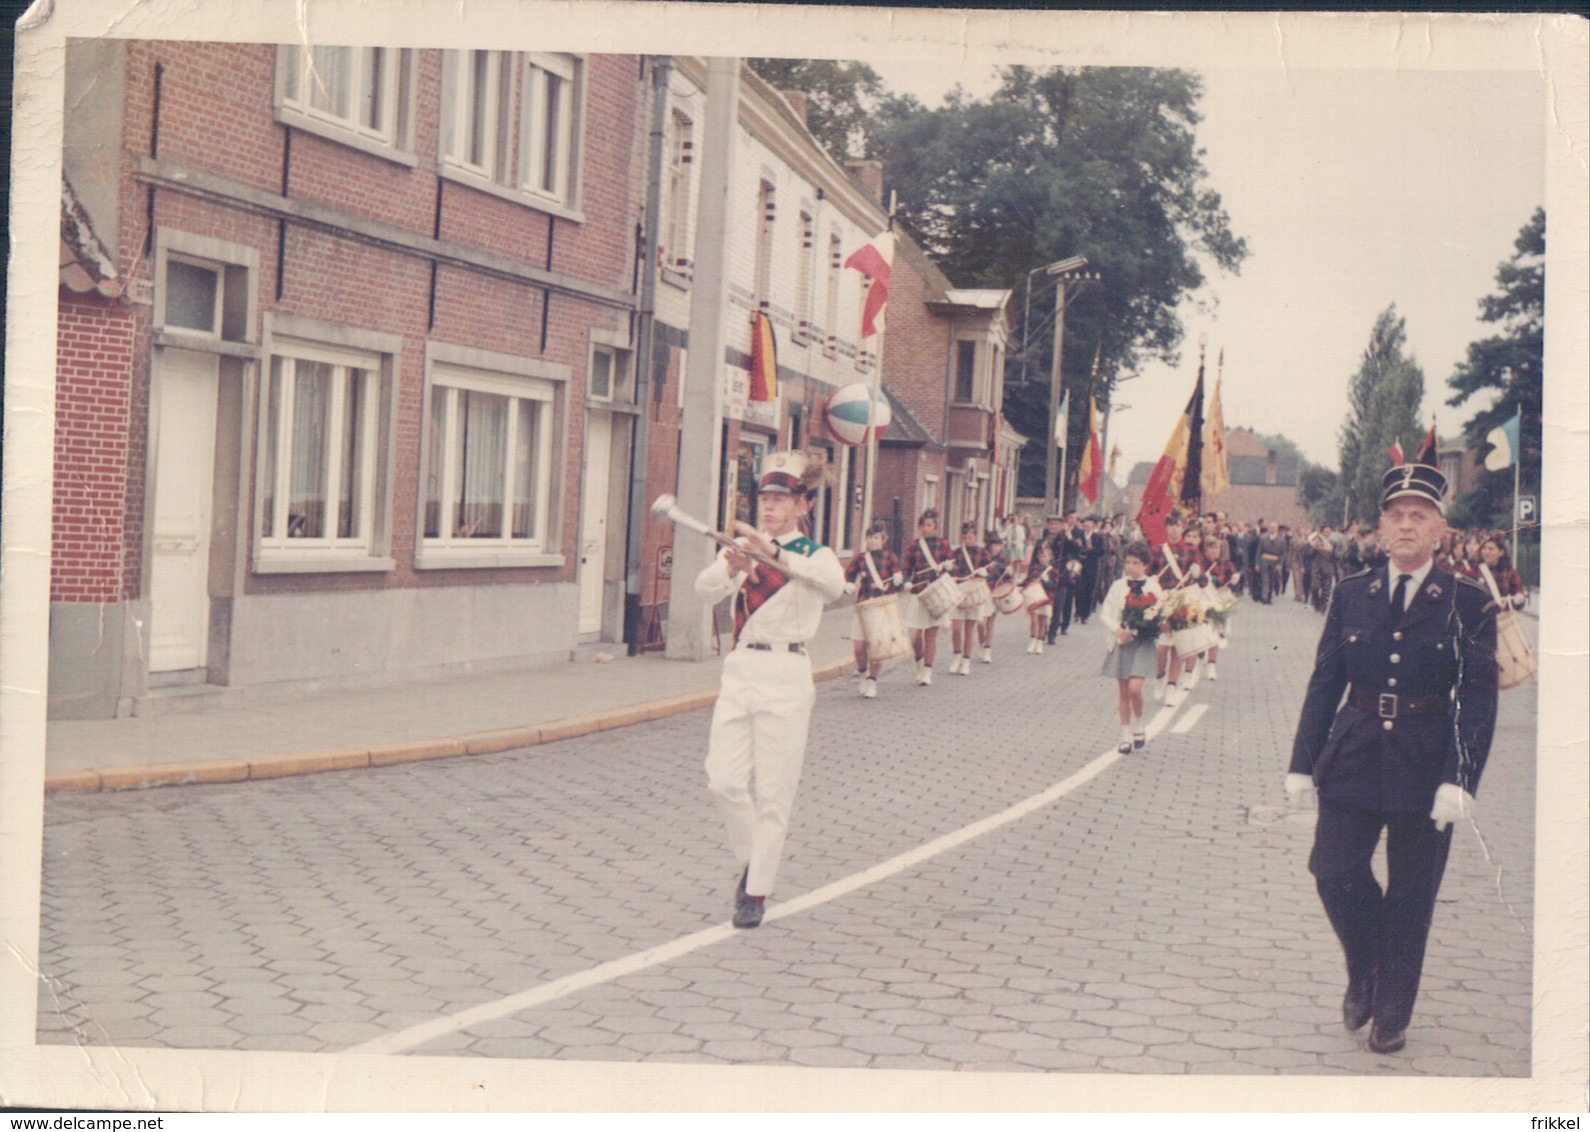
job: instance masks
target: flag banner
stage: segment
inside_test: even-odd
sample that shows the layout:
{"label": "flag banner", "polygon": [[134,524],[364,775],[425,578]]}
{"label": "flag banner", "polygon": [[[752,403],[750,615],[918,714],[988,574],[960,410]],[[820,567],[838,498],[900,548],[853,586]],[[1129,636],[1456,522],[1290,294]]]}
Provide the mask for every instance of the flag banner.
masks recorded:
{"label": "flag banner", "polygon": [[1098,504],[1103,462],[1096,399],[1089,398],[1088,436],[1079,473],[1078,491],[1092,504]]}
{"label": "flag banner", "polygon": [[1054,424],[1054,431],[1053,442],[1056,448],[1066,449],[1069,429],[1069,391],[1064,392]]}
{"label": "flag banner", "polygon": [[1414,459],[1415,464],[1434,466],[1438,459],[1438,442],[1436,425],[1433,419],[1432,424],[1421,445]]}
{"label": "flag banner", "polygon": [[1194,392],[1187,410],[1189,428],[1185,466],[1180,481],[1180,497],[1184,512],[1192,514],[1199,512],[1203,476],[1204,434],[1204,366],[1201,358]]}
{"label": "flag banner", "polygon": [[1217,376],[1216,386],[1204,432],[1204,462],[1200,487],[1205,507],[1212,505],[1214,499],[1229,488],[1226,431],[1223,417],[1222,396],[1222,379]]}
{"label": "flag banner", "polygon": [[1399,440],[1394,440],[1392,444],[1387,450],[1388,456],[1391,458],[1393,466],[1399,467],[1404,465],[1405,461],[1405,456]]}
{"label": "flag banner", "polygon": [[777,365],[776,340],[772,323],[765,313],[758,312],[754,317],[752,345],[751,376],[749,394],[749,400],[753,402],[767,402],[777,400]]}
{"label": "flag banner", "polygon": [[1519,461],[1521,417],[1521,411],[1500,426],[1491,430],[1486,439],[1493,447],[1484,460],[1484,467],[1491,471],[1500,471],[1512,466]]}
{"label": "flag banner", "polygon": [[1200,428],[1202,423],[1203,371],[1201,366],[1197,385],[1183,413],[1179,418],[1163,453],[1151,473],[1138,514],[1138,521],[1146,538],[1155,546],[1166,541],[1165,519],[1184,501],[1186,481],[1193,467],[1194,447],[1200,440]]}
{"label": "flag banner", "polygon": [[884,312],[889,292],[895,241],[892,231],[886,230],[845,259],[844,268],[857,270],[872,282],[867,289],[862,316],[861,338],[865,339],[885,330]]}

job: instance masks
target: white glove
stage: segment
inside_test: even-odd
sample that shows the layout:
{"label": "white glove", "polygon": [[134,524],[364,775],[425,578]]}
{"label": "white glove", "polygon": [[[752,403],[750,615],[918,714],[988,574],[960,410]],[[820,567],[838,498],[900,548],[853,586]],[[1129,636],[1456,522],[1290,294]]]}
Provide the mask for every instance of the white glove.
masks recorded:
{"label": "white glove", "polygon": [[859,583],[853,581],[846,584],[844,588],[844,593],[847,595],[853,595],[857,593],[859,589]]}
{"label": "white glove", "polygon": [[1299,811],[1311,808],[1316,786],[1311,776],[1298,773],[1287,773],[1284,786],[1290,808]]}
{"label": "white glove", "polygon": [[1194,563],[1187,572],[1189,577],[1196,579],[1202,576],[1202,567],[1196,563]]}
{"label": "white glove", "polygon": [[1455,784],[1442,784],[1437,789],[1430,817],[1434,821],[1437,831],[1444,831],[1452,824],[1464,818],[1471,818],[1476,811],[1476,803],[1473,796]]}
{"label": "white glove", "polygon": [[903,578],[902,572],[897,572],[891,576],[890,582],[893,586],[897,587],[901,585]]}

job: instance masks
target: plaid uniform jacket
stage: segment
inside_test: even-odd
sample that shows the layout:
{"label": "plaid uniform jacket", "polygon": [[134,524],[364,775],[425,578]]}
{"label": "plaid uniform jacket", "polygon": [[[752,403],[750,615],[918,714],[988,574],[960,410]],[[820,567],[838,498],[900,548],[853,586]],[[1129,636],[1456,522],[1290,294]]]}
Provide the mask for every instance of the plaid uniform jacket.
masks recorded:
{"label": "plaid uniform jacket", "polygon": [[901,568],[895,554],[885,548],[872,553],[873,567],[885,586],[881,590],[873,583],[872,572],[868,570],[866,559],[868,552],[863,551],[854,557],[846,572],[846,581],[858,583],[857,600],[865,600],[886,594],[890,589],[890,579]]}
{"label": "plaid uniform jacket", "polygon": [[926,542],[935,562],[943,563],[951,559],[953,550],[948,541],[940,536],[927,539],[913,539],[906,552],[904,570],[909,588],[915,593],[931,582],[936,575],[922,551],[921,542]]}

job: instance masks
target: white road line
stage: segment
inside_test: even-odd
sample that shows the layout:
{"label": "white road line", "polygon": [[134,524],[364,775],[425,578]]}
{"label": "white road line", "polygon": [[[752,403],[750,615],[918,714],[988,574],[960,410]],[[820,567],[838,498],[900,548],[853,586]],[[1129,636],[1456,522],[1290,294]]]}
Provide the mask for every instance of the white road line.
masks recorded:
{"label": "white road line", "polygon": [[[347,1054],[396,1054],[482,1023],[512,1015],[597,984],[624,977],[730,938],[738,932],[727,922],[545,984],[517,994],[401,1030],[346,1049]],[[1073,774],[1048,789],[995,814],[858,873],[768,908],[764,922],[771,922],[829,902],[894,875],[1043,808],[1079,788],[1123,757],[1112,748]],[[1160,730],[1175,709],[1166,707],[1156,717],[1148,730]]]}
{"label": "white road line", "polygon": [[1170,728],[1173,734],[1185,734],[1193,728],[1208,709],[1208,705],[1201,703],[1188,709],[1187,713]]}

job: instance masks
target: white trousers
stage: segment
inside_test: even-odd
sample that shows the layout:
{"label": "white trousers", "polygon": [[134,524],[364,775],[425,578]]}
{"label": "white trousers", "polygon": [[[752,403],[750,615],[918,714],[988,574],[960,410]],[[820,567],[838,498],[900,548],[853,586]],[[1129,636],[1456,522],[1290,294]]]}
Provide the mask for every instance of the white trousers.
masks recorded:
{"label": "white trousers", "polygon": [[712,719],[706,768],[708,785],[726,819],[730,844],[737,861],[748,863],[747,893],[765,896],[773,890],[787,832],[792,805],[801,774],[815,692],[809,658],[776,645],[776,651],[734,649],[724,660],[721,688]]}

